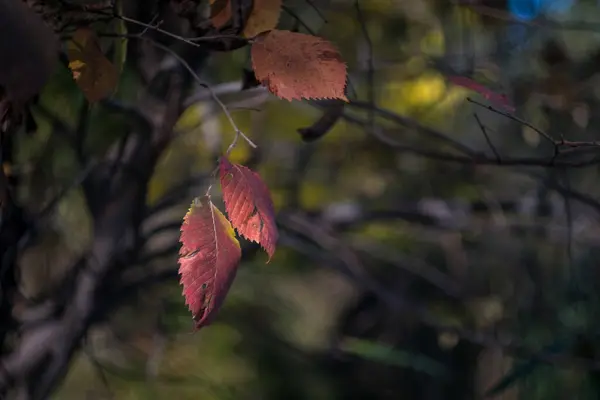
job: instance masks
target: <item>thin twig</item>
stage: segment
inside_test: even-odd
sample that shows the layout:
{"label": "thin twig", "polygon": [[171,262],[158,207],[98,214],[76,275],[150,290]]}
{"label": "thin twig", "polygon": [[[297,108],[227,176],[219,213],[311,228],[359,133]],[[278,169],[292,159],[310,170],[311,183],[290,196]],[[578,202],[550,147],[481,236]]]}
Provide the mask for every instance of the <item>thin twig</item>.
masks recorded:
{"label": "thin twig", "polygon": [[500,155],[493,144],[487,132],[487,130],[485,126],[480,119],[477,113],[473,113],[474,116],[489,146],[496,157],[497,160],[500,165],[502,162],[502,160]]}
{"label": "thin twig", "polygon": [[253,39],[235,35],[211,35],[209,36],[204,36],[189,38],[187,40],[195,43],[194,44],[198,43],[196,42],[202,42],[222,40],[241,40],[245,41],[249,43],[254,43]]}
{"label": "thin twig", "polygon": [[286,12],[291,16],[311,34],[316,36],[316,34],[299,16],[291,9],[287,6],[286,5],[282,5],[282,9]]}
{"label": "thin twig", "polygon": [[129,23],[143,27],[144,29],[143,31],[137,34],[133,35],[142,37],[148,30],[151,30],[172,38],[186,43],[196,47],[200,47],[200,45],[194,42],[189,39],[184,37],[165,30],[159,27],[160,23],[156,25],[152,25],[152,20],[150,24],[131,18],[115,13],[107,13],[99,12],[102,14],[109,15],[114,18],[122,20]]}
{"label": "thin twig", "polygon": [[413,119],[397,114],[390,110],[384,109],[379,107],[375,107],[367,102],[354,100],[346,104],[346,106],[369,110],[369,109],[373,108],[374,112],[383,118],[408,128],[414,129],[419,132],[427,135],[431,137],[444,142],[459,151],[467,155],[474,156],[479,154],[469,147],[450,137],[446,134],[437,130],[423,125]]}
{"label": "thin twig", "polygon": [[[584,160],[579,160],[559,159],[555,156],[549,157],[510,157],[504,156],[500,165],[496,158],[490,158],[485,154],[474,150],[465,146],[467,155],[457,155],[446,152],[426,149],[403,143],[384,133],[382,127],[378,125],[375,130],[371,130],[368,125],[369,122],[345,113],[341,116],[346,121],[363,127],[367,133],[373,136],[379,141],[400,151],[408,152],[439,161],[452,162],[476,166],[477,165],[492,165],[505,167],[512,166],[531,166],[551,168],[584,168],[600,164],[600,154],[596,154],[592,157]],[[434,133],[437,135],[443,135],[439,138],[444,138],[443,134],[424,126],[417,125],[413,128],[421,132]],[[396,114],[391,114],[397,117],[404,118]],[[445,139],[451,141],[450,137]],[[351,106],[354,102],[349,103]]]}
{"label": "thin twig", "polygon": [[226,106],[214,92],[210,85],[201,80],[201,79],[189,64],[180,56],[174,51],[168,47],[154,41],[144,38],[142,38],[154,46],[163,50],[169,53],[181,63],[188,71],[199,85],[208,90],[214,100],[223,111],[235,132],[234,140],[230,146],[227,153],[228,154],[235,145],[240,135],[252,148],[257,148],[257,145],[253,143],[251,139],[246,136],[237,126],[237,125],[233,119],[230,112]]}
{"label": "thin twig", "polygon": [[146,41],[153,46],[162,50],[168,53],[176,59],[191,75],[199,86],[204,87],[209,92],[212,99],[219,105],[235,132],[234,140],[228,150],[228,154],[237,143],[238,139],[240,136],[253,148],[257,148],[257,145],[239,129],[226,105],[225,105],[215,93],[210,85],[203,81],[188,63],[172,49],[149,38],[134,34],[132,35],[119,35],[134,39]]}
{"label": "thin twig", "polygon": [[321,19],[322,19],[324,23],[328,23],[328,21],[323,14],[320,9],[316,6],[312,0],[305,0],[316,12]]}
{"label": "thin twig", "polygon": [[[148,30],[149,30],[152,28],[158,28],[163,22],[162,20],[157,22],[156,21],[158,17],[160,15],[156,14],[152,17],[152,18],[148,24],[140,34],[140,36],[142,36],[146,34]],[[156,22],[156,25],[152,25],[155,23]]]}
{"label": "thin twig", "polygon": [[500,110],[494,107],[479,102],[471,98],[467,97],[467,101],[477,105],[495,113],[501,115],[522,125],[530,128],[540,135],[554,146],[558,143],[550,135],[539,128],[528,122],[514,115]]}
{"label": "thin twig", "polygon": [[376,106],[375,99],[375,83],[374,81],[375,77],[373,53],[373,44],[367,29],[366,19],[360,6],[360,0],[355,0],[355,6],[360,27],[367,45],[368,56],[367,59],[367,80],[368,100],[371,106],[369,113],[369,123],[373,130],[375,123],[375,112],[374,110]]}

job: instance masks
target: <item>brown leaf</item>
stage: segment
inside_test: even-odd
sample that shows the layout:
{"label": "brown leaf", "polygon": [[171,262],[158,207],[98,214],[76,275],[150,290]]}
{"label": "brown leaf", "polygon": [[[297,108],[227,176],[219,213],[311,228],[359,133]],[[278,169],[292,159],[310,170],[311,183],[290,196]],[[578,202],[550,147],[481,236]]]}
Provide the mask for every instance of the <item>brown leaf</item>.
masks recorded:
{"label": "brown leaf", "polygon": [[302,99],[340,99],[348,101],[344,93],[347,77],[346,66],[337,50],[330,42],[315,36],[287,31],[273,30],[257,37],[251,49],[252,63],[257,79],[275,95],[285,100]]}
{"label": "brown leaf", "polygon": [[185,217],[181,229],[181,235],[180,240],[182,244],[179,261],[180,266],[179,271],[181,278],[180,282],[183,286],[183,294],[196,322],[196,329],[210,324],[223,302],[236,274],[241,257],[241,248],[230,223],[224,216],[213,204],[208,196],[195,199]]}
{"label": "brown leaf", "polygon": [[263,32],[274,29],[277,25],[281,12],[282,0],[254,0],[253,7],[245,26],[243,34],[246,38],[252,38]]}
{"label": "brown leaf", "polygon": [[231,0],[210,0],[211,10],[211,22],[215,28],[220,29],[231,19],[232,15]]}
{"label": "brown leaf", "polygon": [[275,213],[273,203],[268,188],[259,175],[245,166],[231,163],[223,156],[220,161],[220,180],[226,209],[229,219],[240,235],[261,245],[269,255],[269,260],[274,254],[278,237],[278,232],[275,222]]}
{"label": "brown leaf", "polygon": [[75,33],[72,39],[68,44],[69,67],[72,71],[75,80],[89,102],[96,102],[111,95],[118,83],[118,72],[112,63],[106,58],[102,52],[97,38],[94,32],[88,28],[79,28]]}

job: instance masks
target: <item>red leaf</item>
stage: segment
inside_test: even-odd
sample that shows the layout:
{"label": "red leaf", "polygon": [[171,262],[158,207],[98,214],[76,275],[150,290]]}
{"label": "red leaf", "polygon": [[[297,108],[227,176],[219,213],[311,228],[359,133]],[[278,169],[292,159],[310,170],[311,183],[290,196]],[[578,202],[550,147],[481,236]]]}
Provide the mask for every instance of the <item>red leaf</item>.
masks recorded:
{"label": "red leaf", "polygon": [[274,254],[278,237],[278,232],[275,222],[275,212],[268,188],[257,173],[243,166],[231,163],[223,156],[220,161],[220,178],[225,206],[229,219],[240,235],[252,241],[259,243],[265,250],[269,256],[269,261]]}
{"label": "red leaf", "polygon": [[234,279],[241,256],[241,249],[231,224],[219,210],[213,205],[208,196],[195,199],[185,217],[181,229],[181,235],[180,240],[183,245],[180,251],[179,267],[180,282],[183,286],[183,295],[196,323],[196,330],[212,322],[226,295]]}
{"label": "red leaf", "polygon": [[344,93],[347,79],[346,65],[343,61],[339,52],[333,44],[322,38],[306,34],[280,30],[271,30],[256,37],[251,48],[252,66],[257,79],[272,93],[279,97],[290,101],[296,99],[340,99],[348,101]]}
{"label": "red leaf", "polygon": [[490,101],[499,105],[511,111],[515,110],[514,106],[511,105],[510,102],[505,94],[500,94],[495,92],[483,85],[469,78],[460,76],[448,76],[449,81],[456,85],[464,87],[468,89],[473,90],[479,93],[483,96]]}
{"label": "red leaf", "polygon": [[231,0],[210,0],[211,12],[211,21],[214,26],[219,29],[226,25],[231,18],[232,14],[231,4]]}

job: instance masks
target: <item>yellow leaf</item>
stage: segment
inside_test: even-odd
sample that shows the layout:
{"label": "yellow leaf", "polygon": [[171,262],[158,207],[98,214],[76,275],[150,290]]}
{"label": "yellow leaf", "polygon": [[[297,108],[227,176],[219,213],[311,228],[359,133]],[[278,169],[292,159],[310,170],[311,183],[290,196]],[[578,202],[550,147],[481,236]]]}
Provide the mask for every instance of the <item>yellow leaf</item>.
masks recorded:
{"label": "yellow leaf", "polygon": [[254,0],[252,11],[246,23],[243,34],[247,38],[252,38],[263,32],[271,30],[276,27],[280,17],[282,2],[281,0]]}
{"label": "yellow leaf", "polygon": [[73,60],[75,61],[71,61],[68,66],[71,70],[78,70],[84,67],[86,64],[79,60]]}
{"label": "yellow leaf", "polygon": [[69,68],[72,70],[74,79],[86,97],[90,102],[96,102],[111,95],[118,83],[118,72],[112,63],[106,58],[102,52],[95,33],[90,28],[80,28],[75,33],[72,39],[68,44],[68,48]]}

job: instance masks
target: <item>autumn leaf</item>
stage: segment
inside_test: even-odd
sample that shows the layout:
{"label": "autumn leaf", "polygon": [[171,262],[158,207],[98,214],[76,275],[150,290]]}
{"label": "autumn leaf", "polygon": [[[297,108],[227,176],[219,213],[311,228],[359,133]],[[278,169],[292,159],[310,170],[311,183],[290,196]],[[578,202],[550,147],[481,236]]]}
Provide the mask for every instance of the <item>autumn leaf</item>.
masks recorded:
{"label": "autumn leaf", "polygon": [[226,157],[222,157],[220,161],[220,180],[226,209],[229,219],[240,235],[252,241],[259,243],[265,250],[269,256],[269,261],[274,254],[278,237],[278,232],[275,222],[275,213],[273,203],[266,185],[257,173],[244,166],[230,163]]}
{"label": "autumn leaf", "polygon": [[180,282],[183,286],[183,295],[196,323],[196,329],[210,324],[221,306],[235,277],[241,257],[241,248],[230,223],[225,217],[214,205],[208,196],[195,199],[184,219],[181,229],[181,235],[180,240],[182,244],[179,261]]}
{"label": "autumn leaf", "polygon": [[510,111],[514,111],[516,109],[510,103],[507,96],[504,94],[500,94],[495,92],[483,85],[469,78],[460,76],[451,76],[447,78],[450,82],[456,85],[461,86],[479,93],[485,98],[491,102],[501,106],[506,109]]}
{"label": "autumn leaf", "polygon": [[211,12],[211,22],[215,28],[220,29],[232,18],[231,0],[210,0]]}
{"label": "autumn leaf", "polygon": [[74,79],[86,97],[90,102],[95,102],[107,97],[113,92],[117,85],[118,81],[118,74],[117,70],[114,66],[103,54],[96,36],[94,32],[88,28],[79,28],[74,34],[72,39],[68,44],[68,49],[69,67],[72,71]]}
{"label": "autumn leaf", "polygon": [[257,36],[251,48],[252,63],[257,79],[275,95],[285,100],[302,99],[340,99],[348,101],[344,93],[347,77],[346,66],[337,50],[330,42],[315,36],[287,31],[274,30]]}
{"label": "autumn leaf", "polygon": [[246,38],[252,38],[263,32],[274,29],[277,25],[280,16],[282,4],[282,0],[254,0],[252,10],[249,16],[244,29],[243,34]]}

